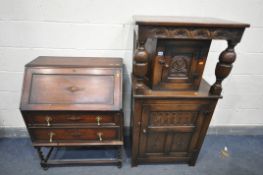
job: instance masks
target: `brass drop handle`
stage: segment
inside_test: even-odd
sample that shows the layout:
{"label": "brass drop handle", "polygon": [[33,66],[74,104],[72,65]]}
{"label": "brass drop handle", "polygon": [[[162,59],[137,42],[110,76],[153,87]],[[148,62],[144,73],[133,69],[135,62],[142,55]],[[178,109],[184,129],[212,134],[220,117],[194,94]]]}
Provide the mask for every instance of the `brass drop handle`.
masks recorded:
{"label": "brass drop handle", "polygon": [[56,134],[54,132],[50,132],[49,135],[49,142],[52,143],[53,141],[53,136]]}
{"label": "brass drop handle", "polygon": [[102,119],[102,117],[98,116],[96,118],[97,124],[98,126],[102,124],[100,122]]}
{"label": "brass drop handle", "polygon": [[99,137],[99,141],[100,141],[104,140],[102,138],[103,133],[102,132],[98,132],[97,135]]}
{"label": "brass drop handle", "polygon": [[48,115],[45,119],[47,123],[47,126],[51,126],[51,123],[50,123],[52,120],[53,119],[49,116]]}

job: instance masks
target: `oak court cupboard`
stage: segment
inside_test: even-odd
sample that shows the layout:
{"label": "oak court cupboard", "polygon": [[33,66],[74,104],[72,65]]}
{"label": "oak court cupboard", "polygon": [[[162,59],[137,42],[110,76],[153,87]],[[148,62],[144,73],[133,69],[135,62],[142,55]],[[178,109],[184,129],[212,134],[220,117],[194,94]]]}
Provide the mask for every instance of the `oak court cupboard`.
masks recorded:
{"label": "oak court cupboard", "polygon": [[[148,163],[170,163],[183,162],[193,166],[195,164],[204,139],[217,102],[221,98],[222,86],[222,82],[229,74],[232,68],[232,64],[236,58],[235,47],[240,41],[244,31],[248,24],[239,23],[217,19],[201,18],[165,17],[141,16],[135,16],[134,48],[132,82],[132,107],[131,122],[132,144],[132,166]],[[214,39],[227,40],[227,48],[221,53],[215,70],[216,82],[211,86],[202,78],[211,42]]]}

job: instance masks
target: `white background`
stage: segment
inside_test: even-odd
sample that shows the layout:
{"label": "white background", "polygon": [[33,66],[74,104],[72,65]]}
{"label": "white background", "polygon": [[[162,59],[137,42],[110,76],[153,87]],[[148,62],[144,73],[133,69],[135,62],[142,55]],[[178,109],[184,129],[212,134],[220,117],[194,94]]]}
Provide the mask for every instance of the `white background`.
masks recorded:
{"label": "white background", "polygon": [[[116,56],[124,58],[125,68],[125,124],[129,126],[130,100],[130,80],[129,75],[132,68],[132,29],[132,15],[147,15],[213,17],[250,23],[251,27],[245,31],[242,41],[236,48],[238,57],[230,76],[223,83],[223,93],[224,97],[217,106],[211,125],[215,126],[252,125],[263,125],[263,42],[263,0],[140,0],[0,0],[0,115],[0,127],[25,127],[19,109],[19,105],[24,65],[38,56],[43,55],[74,56]],[[211,84],[215,81],[214,70],[219,54],[226,46],[225,41],[216,41],[212,43],[204,76]]]}

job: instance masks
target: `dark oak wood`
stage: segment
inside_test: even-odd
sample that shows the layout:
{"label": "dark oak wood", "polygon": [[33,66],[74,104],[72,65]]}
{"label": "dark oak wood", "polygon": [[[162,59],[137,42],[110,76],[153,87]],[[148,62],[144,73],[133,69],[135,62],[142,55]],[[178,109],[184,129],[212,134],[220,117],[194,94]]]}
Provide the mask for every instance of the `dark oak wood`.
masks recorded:
{"label": "dark oak wood", "polygon": [[[83,164],[116,163],[120,168],[121,164],[121,152],[123,145],[123,124],[122,101],[122,79],[123,74],[121,58],[97,58],[75,57],[39,57],[26,65],[25,70],[20,109],[32,140],[33,146],[37,148],[41,162],[41,166],[46,170],[50,164]],[[77,160],[49,160],[50,155],[54,147],[58,148],[63,147],[82,147],[80,146],[117,147],[117,158],[114,159],[92,160],[85,159],[81,161]],[[41,150],[42,147],[50,147],[48,154],[44,156]]]}
{"label": "dark oak wood", "polygon": [[[131,122],[132,144],[132,166],[148,163],[187,163],[192,166],[195,164],[216,106],[218,99],[222,98],[221,93],[223,79],[227,77],[232,69],[232,65],[236,58],[234,47],[240,41],[244,31],[248,24],[238,23],[229,21],[203,18],[160,17],[141,16],[135,16],[135,23],[136,27],[134,35],[135,39],[134,48],[133,68],[132,79],[132,103]],[[202,77],[209,50],[210,44],[213,39],[227,40],[229,46],[220,55],[215,73],[216,77],[216,82],[211,87]]]}

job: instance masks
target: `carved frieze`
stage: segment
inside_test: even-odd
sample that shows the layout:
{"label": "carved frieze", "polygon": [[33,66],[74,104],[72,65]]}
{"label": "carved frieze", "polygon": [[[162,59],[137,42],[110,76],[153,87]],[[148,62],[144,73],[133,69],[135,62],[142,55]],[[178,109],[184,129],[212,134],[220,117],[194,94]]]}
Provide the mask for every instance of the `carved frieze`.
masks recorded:
{"label": "carved frieze", "polygon": [[197,112],[195,111],[186,111],[182,112],[178,111],[170,112],[163,111],[161,112],[152,112],[151,114],[150,121],[150,125],[155,126],[160,126],[177,125],[193,125],[195,121],[196,115],[197,117]]}
{"label": "carved frieze", "polygon": [[141,31],[145,36],[147,38],[163,38],[184,39],[221,39],[228,40],[239,41],[242,35],[243,31],[242,29],[229,29],[223,28],[225,29],[217,28],[193,28],[173,27],[161,27],[147,26],[143,26],[145,27],[141,27]]}

